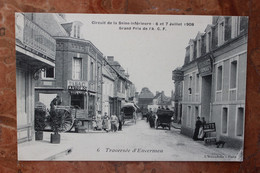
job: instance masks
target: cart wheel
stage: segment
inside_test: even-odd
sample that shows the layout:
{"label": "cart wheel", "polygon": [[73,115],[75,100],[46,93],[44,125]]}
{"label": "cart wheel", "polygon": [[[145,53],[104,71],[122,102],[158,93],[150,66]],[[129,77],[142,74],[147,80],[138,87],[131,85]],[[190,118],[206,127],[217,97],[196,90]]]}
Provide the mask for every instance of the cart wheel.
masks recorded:
{"label": "cart wheel", "polygon": [[61,122],[62,120],[61,126],[59,130],[61,132],[65,132],[70,131],[73,127],[74,123],[74,119],[70,113],[69,111],[65,110],[64,109],[64,113]]}

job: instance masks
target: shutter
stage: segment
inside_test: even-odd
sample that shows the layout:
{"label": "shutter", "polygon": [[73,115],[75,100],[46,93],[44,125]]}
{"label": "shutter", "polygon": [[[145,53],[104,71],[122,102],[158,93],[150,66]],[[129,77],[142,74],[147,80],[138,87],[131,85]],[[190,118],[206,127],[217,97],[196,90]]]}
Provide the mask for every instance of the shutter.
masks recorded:
{"label": "shutter", "polygon": [[248,18],[245,16],[241,16],[240,19],[240,33],[242,33],[247,32],[248,28]]}
{"label": "shutter", "polygon": [[202,35],[201,42],[201,56],[205,54],[206,52],[206,33],[203,37]]}
{"label": "shutter", "polygon": [[212,49],[213,49],[217,48],[218,44],[218,25],[214,25],[216,26],[212,27]]}
{"label": "shutter", "polygon": [[185,62],[185,64],[189,63],[190,59],[190,47],[189,45],[186,49],[185,60],[184,64]]}
{"label": "shutter", "polygon": [[231,40],[231,17],[225,17],[225,41],[229,40],[230,38]]}
{"label": "shutter", "polygon": [[193,51],[194,49],[193,54],[193,60],[196,59],[197,55],[197,40],[194,41]]}

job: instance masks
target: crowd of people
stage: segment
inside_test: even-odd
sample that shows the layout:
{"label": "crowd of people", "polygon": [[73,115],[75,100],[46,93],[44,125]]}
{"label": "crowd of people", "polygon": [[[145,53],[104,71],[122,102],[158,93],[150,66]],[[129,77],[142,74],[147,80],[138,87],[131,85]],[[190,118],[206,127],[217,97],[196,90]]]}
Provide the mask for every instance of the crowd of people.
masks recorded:
{"label": "crowd of people", "polygon": [[97,116],[93,116],[92,123],[92,125],[94,130],[103,130],[107,132],[112,131],[110,132],[122,131],[122,115],[121,113],[118,117],[115,115],[111,115],[111,117],[108,116],[106,111],[104,117],[103,118],[100,112],[98,112]]}

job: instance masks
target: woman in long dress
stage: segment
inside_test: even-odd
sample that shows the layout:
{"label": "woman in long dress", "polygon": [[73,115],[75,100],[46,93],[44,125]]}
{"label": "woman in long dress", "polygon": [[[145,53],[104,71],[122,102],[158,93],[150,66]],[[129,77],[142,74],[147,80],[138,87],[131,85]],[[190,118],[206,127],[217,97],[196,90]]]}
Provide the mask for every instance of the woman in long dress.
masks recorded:
{"label": "woman in long dress", "polygon": [[110,128],[109,126],[110,122],[110,118],[108,117],[106,111],[105,113],[102,125],[103,125],[103,129],[107,132],[109,132]]}
{"label": "woman in long dress", "polygon": [[97,130],[101,130],[102,128],[102,117],[100,113],[99,112],[96,118],[97,128]]}

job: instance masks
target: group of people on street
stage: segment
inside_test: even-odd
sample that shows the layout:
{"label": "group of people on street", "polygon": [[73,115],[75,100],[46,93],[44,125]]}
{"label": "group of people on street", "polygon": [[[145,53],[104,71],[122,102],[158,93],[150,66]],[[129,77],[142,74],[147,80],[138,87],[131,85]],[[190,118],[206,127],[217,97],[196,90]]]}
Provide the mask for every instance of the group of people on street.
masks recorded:
{"label": "group of people on street", "polygon": [[150,127],[153,128],[155,127],[155,124],[158,117],[157,116],[158,110],[170,110],[168,106],[166,104],[165,108],[164,106],[159,107],[161,106],[158,107],[157,112],[153,112],[151,108],[150,109],[148,113],[147,114],[147,122],[149,122]]}
{"label": "group of people on street", "polygon": [[204,140],[205,136],[205,132],[203,131],[203,127],[206,123],[206,122],[204,117],[202,117],[202,121],[201,122],[200,117],[197,117],[197,122],[196,120],[195,128],[193,136],[193,140]]}
{"label": "group of people on street", "polygon": [[118,117],[115,115],[111,115],[111,117],[108,116],[106,111],[104,117],[102,118],[100,111],[95,118],[95,116],[93,116],[92,125],[94,130],[105,130],[107,132],[111,131],[112,132],[121,131],[122,129],[122,115],[119,115]]}

